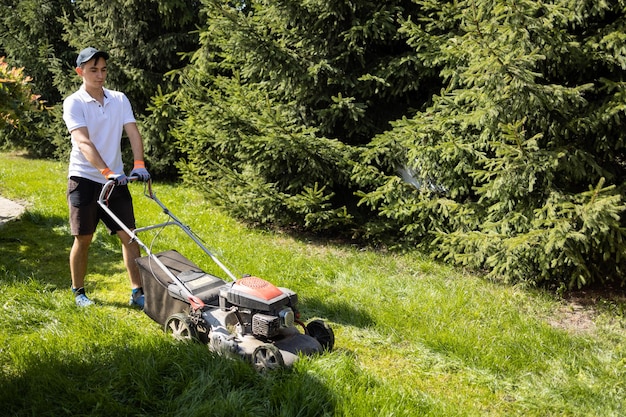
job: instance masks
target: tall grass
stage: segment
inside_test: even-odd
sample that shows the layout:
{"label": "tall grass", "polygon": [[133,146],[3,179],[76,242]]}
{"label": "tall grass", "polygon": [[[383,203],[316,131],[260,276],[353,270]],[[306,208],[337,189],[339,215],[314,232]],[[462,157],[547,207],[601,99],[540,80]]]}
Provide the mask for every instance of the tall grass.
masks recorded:
{"label": "tall grass", "polygon": [[[595,310],[593,326],[583,329],[558,327],[551,324],[569,313],[562,301],[536,291],[487,282],[477,276],[432,261],[417,253],[398,254],[374,252],[353,247],[311,242],[294,237],[247,228],[215,209],[195,191],[177,185],[154,183],[159,198],[205,240],[207,245],[238,274],[251,273],[298,292],[304,318],[322,317],[330,322],[336,334],[336,349],[332,353],[301,360],[291,369],[258,375],[243,361],[220,358],[201,345],[173,341],[143,313],[127,306],[129,287],[117,240],[99,229],[91,253],[87,290],[98,305],[88,309],[77,309],[70,292],[67,259],[72,239],[68,231],[65,197],[65,164],[4,153],[0,155],[0,195],[24,202],[29,207],[21,219],[0,228],[0,415],[181,416],[613,416],[626,415],[626,323],[623,304],[614,303]],[[208,270],[212,264],[183,234],[166,230],[139,236],[157,251],[175,248]],[[141,185],[131,185],[139,226],[166,220],[154,203],[143,197]]]}

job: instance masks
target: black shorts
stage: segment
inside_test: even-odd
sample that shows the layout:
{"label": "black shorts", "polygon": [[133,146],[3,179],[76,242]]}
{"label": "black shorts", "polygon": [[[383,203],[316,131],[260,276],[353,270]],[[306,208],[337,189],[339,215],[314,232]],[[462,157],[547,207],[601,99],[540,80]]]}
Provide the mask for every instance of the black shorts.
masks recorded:
{"label": "black shorts", "polygon": [[[80,235],[87,235],[95,233],[98,223],[101,219],[112,235],[122,229],[97,203],[103,185],[88,179],[77,177],[70,177],[68,181],[67,194],[71,232],[73,236]],[[114,187],[108,201],[108,206],[124,225],[131,230],[135,230],[135,220],[131,194],[128,189],[127,185]]]}

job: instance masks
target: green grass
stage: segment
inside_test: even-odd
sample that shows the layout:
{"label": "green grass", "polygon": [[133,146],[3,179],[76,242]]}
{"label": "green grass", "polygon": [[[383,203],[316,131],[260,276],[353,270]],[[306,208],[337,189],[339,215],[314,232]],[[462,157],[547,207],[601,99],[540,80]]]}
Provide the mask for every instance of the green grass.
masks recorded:
{"label": "green grass", "polygon": [[[336,334],[336,349],[328,355],[300,360],[293,369],[258,375],[244,362],[215,356],[203,345],[177,342],[165,336],[160,327],[141,312],[126,306],[129,288],[117,240],[99,229],[91,253],[87,290],[99,306],[81,310],[73,305],[67,260],[72,239],[69,233],[65,200],[66,164],[4,153],[0,155],[0,195],[26,203],[28,208],[23,217],[0,228],[0,414],[15,416],[76,415],[109,416],[138,415],[157,416],[626,416],[626,324],[624,302],[603,301],[595,306],[590,327],[554,326],[571,314],[585,313],[539,291],[487,282],[477,276],[432,261],[418,253],[399,254],[364,251],[353,247],[309,242],[284,235],[249,229],[211,206],[199,193],[181,186],[156,183],[154,187],[160,199],[207,242],[209,247],[238,274],[251,273],[298,292],[304,318],[322,317],[330,322]],[[175,248],[208,270],[212,263],[184,235],[168,231],[143,237],[156,251]],[[143,197],[141,185],[131,185],[139,226],[166,220],[154,203]]]}

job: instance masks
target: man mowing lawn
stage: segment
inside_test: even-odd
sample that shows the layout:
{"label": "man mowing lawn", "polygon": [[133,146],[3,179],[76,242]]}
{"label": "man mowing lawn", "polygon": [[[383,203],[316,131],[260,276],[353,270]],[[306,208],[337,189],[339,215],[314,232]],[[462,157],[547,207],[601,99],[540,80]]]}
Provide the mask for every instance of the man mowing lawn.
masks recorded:
{"label": "man mowing lawn", "polygon": [[121,241],[124,263],[129,275],[132,290],[129,304],[143,308],[144,298],[140,275],[135,259],[140,256],[139,246],[98,206],[97,201],[102,186],[109,180],[114,180],[117,185],[109,199],[109,207],[130,230],[136,228],[132,199],[127,186],[128,179],[124,172],[121,148],[121,141],[123,130],[128,135],[134,159],[134,167],[130,174],[144,181],[149,180],[149,173],[145,170],[142,138],[138,130],[130,102],[124,93],[104,88],[107,72],[108,53],[89,47],[79,53],[76,63],[76,71],[83,81],[81,88],[63,101],[63,118],[71,135],[72,148],[69,163],[67,196],[69,208],[70,227],[74,240],[69,259],[72,287],[77,305],[83,307],[94,304],[85,294],[84,283],[87,270],[89,249],[98,224],[101,219],[111,234],[117,234]]}

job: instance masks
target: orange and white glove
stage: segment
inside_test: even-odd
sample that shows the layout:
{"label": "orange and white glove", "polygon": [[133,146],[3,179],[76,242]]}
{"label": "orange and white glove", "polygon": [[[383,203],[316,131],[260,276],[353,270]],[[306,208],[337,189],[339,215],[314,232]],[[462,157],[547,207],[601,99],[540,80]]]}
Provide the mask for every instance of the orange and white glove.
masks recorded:
{"label": "orange and white glove", "polygon": [[128,183],[128,179],[124,173],[118,174],[114,173],[111,169],[107,167],[107,168],[101,170],[102,175],[108,180],[114,180],[116,185],[125,185]]}
{"label": "orange and white glove", "polygon": [[150,179],[150,175],[146,169],[145,164],[143,160],[135,160],[134,163],[134,167],[132,171],[130,172],[129,176],[132,177],[137,177],[142,181],[147,181]]}

